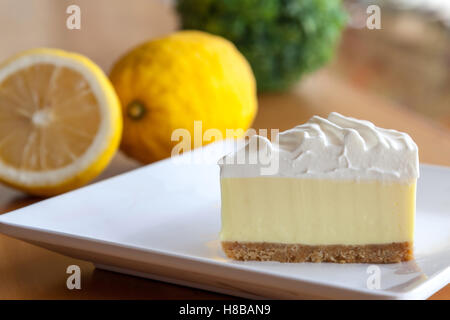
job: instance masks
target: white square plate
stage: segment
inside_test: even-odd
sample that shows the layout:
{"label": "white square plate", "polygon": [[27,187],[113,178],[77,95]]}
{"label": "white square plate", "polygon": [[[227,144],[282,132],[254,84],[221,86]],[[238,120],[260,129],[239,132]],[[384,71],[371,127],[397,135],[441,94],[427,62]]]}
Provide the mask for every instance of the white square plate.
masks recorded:
{"label": "white square plate", "polygon": [[[419,299],[427,298],[450,281],[450,168],[422,165],[418,184],[415,244],[415,260],[407,263],[377,265],[373,270],[368,264],[315,264],[307,263],[285,264],[274,262],[238,262],[228,259],[221,250],[218,235],[220,227],[220,201],[219,168],[215,163],[219,156],[233,147],[229,142],[225,144],[216,144],[176,159],[168,159],[77,190],[0,216],[0,232],[73,257],[91,261],[101,268],[244,297],[291,298],[304,298]],[[367,285],[369,277],[375,276],[374,272],[380,275],[380,289],[369,289]],[[197,163],[189,163],[186,159],[193,160]]]}

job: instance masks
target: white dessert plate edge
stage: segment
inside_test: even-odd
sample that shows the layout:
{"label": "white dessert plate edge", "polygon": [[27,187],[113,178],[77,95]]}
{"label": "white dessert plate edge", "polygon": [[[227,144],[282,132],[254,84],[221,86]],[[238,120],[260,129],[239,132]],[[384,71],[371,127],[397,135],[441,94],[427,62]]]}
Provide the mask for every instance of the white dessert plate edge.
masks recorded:
{"label": "white dessert plate edge", "polygon": [[[359,299],[426,299],[450,282],[450,235],[443,230],[450,225],[450,213],[444,208],[448,201],[442,197],[450,188],[450,168],[422,164],[422,172],[433,176],[423,176],[427,188],[445,188],[426,191],[418,185],[418,197],[422,191],[422,203],[418,205],[418,214],[429,211],[437,218],[435,225],[444,225],[440,230],[434,230],[434,236],[424,237],[432,232],[428,228],[433,225],[420,226],[417,265],[406,264],[380,265],[386,277],[386,283],[382,289],[368,289],[365,285],[367,265],[303,264],[290,264],[247,262],[237,262],[227,259],[220,250],[217,234],[220,223],[220,210],[217,206],[219,192],[218,183],[218,168],[214,163],[190,165],[184,178],[185,167],[178,165],[175,170],[170,159],[79,189],[0,216],[0,232],[5,234],[72,257],[93,262],[98,268],[248,298],[274,298],[287,299],[310,298]],[[135,190],[148,183],[149,176],[159,182],[147,188],[160,191],[153,201],[162,201],[143,215],[142,208],[146,208],[140,200],[149,198],[147,193],[140,194]],[[183,193],[189,200],[181,206],[171,202],[168,212],[159,212],[167,200]],[[161,232],[177,230],[178,224],[168,230],[160,226],[171,226],[177,220],[187,228],[179,231],[180,238],[171,240]],[[330,281],[332,273],[341,272],[344,279]],[[204,227],[186,225],[187,221],[197,222],[204,221]],[[193,177],[202,183],[201,189],[191,185]],[[125,202],[133,195],[137,195],[132,207]],[[440,246],[432,256],[428,249],[436,247],[437,242]],[[412,268],[408,274],[402,274],[397,271]],[[173,181],[178,181],[180,187],[172,189]],[[75,224],[73,218],[77,211],[79,219]],[[125,213],[131,221],[121,221]],[[434,199],[440,199],[440,203],[430,203]],[[90,209],[96,209],[96,214],[90,214]],[[141,232],[148,228],[150,235]],[[188,238],[184,246],[179,243]],[[169,180],[161,187],[163,179]],[[149,213],[156,214],[149,220]],[[203,192],[203,187],[209,190]]]}

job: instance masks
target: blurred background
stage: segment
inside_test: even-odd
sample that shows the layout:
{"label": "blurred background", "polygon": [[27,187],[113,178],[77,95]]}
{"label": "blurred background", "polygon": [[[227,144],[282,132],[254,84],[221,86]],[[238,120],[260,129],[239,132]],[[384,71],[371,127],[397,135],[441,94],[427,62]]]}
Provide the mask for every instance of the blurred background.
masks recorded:
{"label": "blurred background", "polygon": [[[325,67],[327,71],[343,79],[353,86],[391,100],[430,119],[437,124],[450,130],[450,0],[403,0],[381,1],[345,0],[344,4],[349,16],[339,46],[332,62]],[[0,50],[0,61],[16,52],[29,48],[40,46],[56,47],[79,52],[88,56],[108,72],[113,62],[128,49],[146,40],[167,34],[179,28],[180,24],[174,5],[174,0],[132,0],[128,1],[116,0],[0,0],[0,38],[4,40]],[[80,5],[82,18],[81,30],[69,30],[64,26],[67,18],[66,9],[71,4]],[[366,9],[369,4],[376,4],[380,6],[382,15],[380,30],[370,30],[366,28]]]}
{"label": "blurred background", "polygon": [[[335,60],[330,69],[340,75],[357,87],[385,96],[450,128],[450,1],[444,0],[405,0],[375,1],[359,1],[344,1],[351,18],[349,25],[345,31]],[[365,28],[365,9],[368,3],[379,3],[382,11],[382,29],[374,32]]]}
{"label": "blurred background", "polygon": [[[345,115],[369,120],[382,127],[408,132],[419,146],[421,162],[450,166],[450,0],[390,0],[382,1],[344,0],[344,5],[347,12],[346,22],[335,52],[331,52],[329,62],[313,68],[285,90],[279,91],[260,92],[258,99],[258,113],[252,127],[285,130],[306,121],[313,115],[327,116],[329,112],[336,111]],[[89,57],[108,73],[116,60],[131,48],[145,41],[171,33],[184,25],[175,8],[174,0],[0,0],[0,62],[21,50],[38,47],[53,47],[81,53]],[[0,268],[4,277],[0,279],[0,297],[21,298],[148,298],[154,295],[157,299],[220,297],[214,294],[152,281],[147,281],[96,271],[91,264],[62,256],[0,235]],[[202,27],[224,32],[240,32],[241,28],[235,16],[248,12],[250,21],[256,7],[262,15],[268,14],[261,5],[276,2],[268,0],[227,0],[237,10],[224,25],[207,24]],[[0,184],[0,214],[41,200]],[[71,293],[59,284],[65,283],[66,273],[59,273],[64,267],[74,263],[83,267],[84,283],[89,289]],[[137,168],[140,164],[119,152],[110,165],[96,180]],[[376,3],[381,9],[381,30],[370,30],[366,27],[367,7]],[[70,30],[66,27],[67,7],[74,4],[81,8],[81,30]],[[226,0],[192,0],[199,5],[193,9],[209,18],[218,11],[205,12],[200,4],[209,4]],[[299,35],[296,28],[288,30],[277,30],[289,41]],[[449,286],[433,298],[448,298]],[[318,25],[306,19],[305,24],[312,30]],[[296,7],[286,7],[287,14],[295,15]],[[269,49],[279,44],[276,40],[266,44]],[[316,0],[325,6],[335,0]],[[279,0],[281,5],[295,1]],[[258,20],[251,24],[257,26]]]}

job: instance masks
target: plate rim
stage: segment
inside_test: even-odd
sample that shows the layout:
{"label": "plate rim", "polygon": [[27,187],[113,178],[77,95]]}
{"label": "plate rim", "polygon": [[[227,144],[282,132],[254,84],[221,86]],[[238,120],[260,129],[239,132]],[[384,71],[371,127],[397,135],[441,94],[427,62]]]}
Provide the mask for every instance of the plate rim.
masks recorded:
{"label": "plate rim", "polygon": [[[104,248],[120,250],[125,253],[125,258],[132,260],[127,252],[132,251],[143,253],[155,257],[160,260],[176,260],[180,262],[189,262],[195,266],[199,264],[203,267],[207,267],[210,271],[217,268],[234,271],[255,274],[266,277],[269,276],[274,280],[280,280],[294,282],[298,284],[305,284],[311,286],[319,286],[324,289],[328,288],[332,288],[347,294],[355,293],[364,295],[363,299],[373,298],[402,300],[407,299],[426,299],[446,285],[445,281],[440,279],[447,279],[447,283],[450,277],[450,266],[436,273],[430,278],[410,290],[399,292],[394,292],[382,289],[376,290],[365,288],[357,288],[340,284],[333,284],[323,281],[304,278],[292,278],[288,276],[268,271],[254,270],[250,267],[239,264],[230,265],[216,260],[200,257],[190,256],[178,253],[169,252],[162,250],[131,245],[84,236],[35,227],[25,226],[18,224],[1,221],[0,215],[0,232],[11,237],[34,244],[34,241],[51,244],[55,242],[42,241],[42,238],[49,237],[56,237],[65,242],[70,242],[76,245],[67,245],[68,248],[84,250],[94,253],[99,252],[98,250],[91,251],[92,247],[78,244],[90,243]],[[224,274],[220,272],[206,273],[207,276],[215,276],[214,273]],[[172,262],[168,267],[174,267],[176,264]],[[156,264],[152,261],[145,261],[149,264]],[[57,251],[65,255],[68,254]]]}
{"label": "plate rim", "polygon": [[[406,290],[401,292],[395,292],[383,289],[379,290],[375,290],[366,288],[359,288],[349,285],[331,283],[315,279],[301,278],[294,278],[275,272],[260,270],[254,270],[251,266],[247,266],[240,264],[228,264],[222,261],[180,253],[167,251],[160,249],[146,247],[139,245],[129,245],[118,242],[105,240],[97,238],[21,224],[6,221],[5,217],[12,216],[22,209],[48,201],[52,201],[53,197],[0,215],[0,232],[11,237],[28,242],[39,241],[39,238],[52,237],[58,237],[73,244],[66,246],[69,248],[86,250],[94,253],[99,251],[92,251],[86,246],[76,246],[80,242],[93,243],[99,246],[114,248],[124,252],[131,250],[137,251],[151,256],[156,257],[160,260],[178,260],[182,262],[188,261],[194,265],[198,265],[211,271],[212,269],[217,268],[227,271],[241,272],[255,274],[276,279],[314,286],[318,286],[324,288],[332,288],[342,292],[362,294],[367,298],[371,297],[381,299],[422,299],[430,296],[448,284],[450,280],[450,266],[439,271],[434,274],[428,279],[410,290]],[[65,196],[74,192],[91,187],[100,183],[103,183],[124,175],[170,160],[170,158],[162,161],[127,172],[121,174],[89,185],[85,187],[66,193],[57,197]],[[450,172],[450,167],[439,165],[421,163],[420,166],[429,167],[430,169],[449,170]],[[214,276],[214,272],[207,272],[206,276]],[[48,241],[42,243],[54,244],[54,242]],[[154,265],[154,259],[148,262]]]}

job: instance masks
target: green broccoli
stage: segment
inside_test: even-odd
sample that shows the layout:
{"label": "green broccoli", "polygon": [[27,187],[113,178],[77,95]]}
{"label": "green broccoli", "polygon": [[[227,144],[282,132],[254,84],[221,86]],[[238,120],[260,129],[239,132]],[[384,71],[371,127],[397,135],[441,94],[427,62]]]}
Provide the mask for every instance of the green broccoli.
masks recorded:
{"label": "green broccoli", "polygon": [[180,15],[182,28],[202,30],[222,36],[232,41],[248,60],[251,65],[256,77],[259,91],[278,91],[286,89],[301,78],[303,74],[314,70],[321,66],[331,58],[335,47],[346,19],[346,15],[341,6],[340,0],[178,0],[177,9]]}

